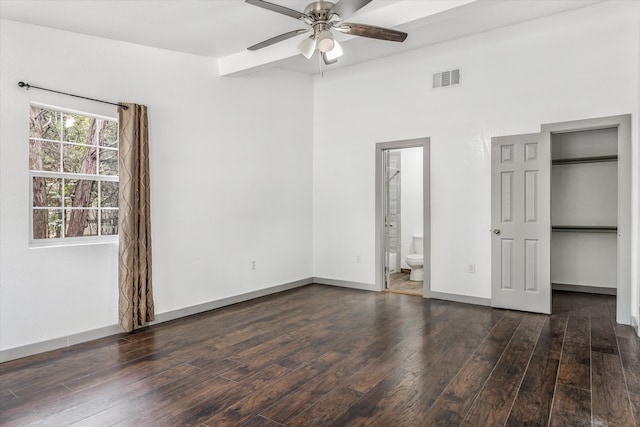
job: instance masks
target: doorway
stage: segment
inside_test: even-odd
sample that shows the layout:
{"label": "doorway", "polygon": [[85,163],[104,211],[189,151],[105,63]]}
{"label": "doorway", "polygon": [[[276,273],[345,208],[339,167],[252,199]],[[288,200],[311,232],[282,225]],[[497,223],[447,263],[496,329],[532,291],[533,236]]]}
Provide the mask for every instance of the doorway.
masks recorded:
{"label": "doorway", "polygon": [[429,240],[429,138],[381,143],[376,145],[376,281],[379,290],[425,296],[429,287],[430,269]]}

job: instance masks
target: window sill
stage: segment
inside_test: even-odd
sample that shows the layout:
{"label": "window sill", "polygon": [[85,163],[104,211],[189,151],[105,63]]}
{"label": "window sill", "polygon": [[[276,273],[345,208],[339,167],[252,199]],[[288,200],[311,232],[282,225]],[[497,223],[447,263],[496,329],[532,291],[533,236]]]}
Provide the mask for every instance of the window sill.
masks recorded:
{"label": "window sill", "polygon": [[73,239],[75,238],[59,239],[53,239],[53,241],[47,240],[34,240],[29,243],[29,249],[54,248],[77,246],[88,246],[110,244],[118,244],[118,236],[111,236],[113,237],[95,239],[87,238]]}

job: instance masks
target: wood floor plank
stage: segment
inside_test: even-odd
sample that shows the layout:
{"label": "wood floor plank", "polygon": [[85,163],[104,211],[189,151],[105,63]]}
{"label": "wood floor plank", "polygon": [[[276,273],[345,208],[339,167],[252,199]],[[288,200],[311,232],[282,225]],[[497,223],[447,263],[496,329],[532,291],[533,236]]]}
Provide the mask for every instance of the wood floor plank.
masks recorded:
{"label": "wood floor plank", "polygon": [[565,345],[569,343],[581,344],[590,346],[591,342],[591,333],[589,313],[588,309],[584,309],[577,305],[577,309],[568,314],[567,324],[564,341]]}
{"label": "wood floor plank", "polygon": [[591,392],[587,390],[566,385],[558,384],[556,390],[554,401],[549,423],[549,426],[557,427],[576,426],[591,426]]}
{"label": "wood floor plank", "polygon": [[262,426],[270,427],[281,426],[283,425],[260,415],[259,415],[243,423],[241,427],[264,427]]}
{"label": "wood floor plank", "polygon": [[585,344],[572,343],[568,343],[563,352],[559,370],[558,383],[587,390],[591,390],[591,353],[589,345]]}
{"label": "wood floor plank", "polygon": [[488,425],[503,424],[508,418],[510,409],[515,399],[530,358],[545,320],[544,316],[526,314],[519,325],[513,338],[509,343],[502,356],[465,418],[465,424],[472,425]]}
{"label": "wood floor plank", "polygon": [[362,350],[366,347],[361,344],[360,348],[353,348],[353,354],[347,355],[340,359],[323,374],[325,375],[318,376],[302,386],[295,392],[291,394],[289,399],[281,399],[260,414],[272,420],[284,423],[291,418],[303,412],[342,384],[350,377],[362,369],[370,360]]}
{"label": "wood floor plank", "polygon": [[242,399],[237,400],[223,410],[203,421],[204,424],[218,426],[237,426],[260,414],[265,410],[281,399],[286,399],[302,386],[325,371],[331,366],[339,361],[342,356],[340,353],[336,353],[330,352],[300,369],[295,371],[276,382],[265,388]]}
{"label": "wood floor plank", "polygon": [[623,374],[620,358],[617,354],[592,352],[592,421],[595,423],[604,423],[604,425],[629,426],[634,426],[635,423]]}
{"label": "wood floor plank", "polygon": [[547,425],[551,410],[558,369],[558,359],[538,356],[534,354],[531,358],[530,362],[507,421],[506,426],[516,427],[526,425],[536,425],[543,426]]}
{"label": "wood floor plank", "polygon": [[615,297],[557,292],[553,294],[553,315],[545,316],[390,293],[377,293],[327,286],[311,285],[239,304],[48,353],[0,364],[0,424],[10,426],[40,425],[67,426],[195,425],[202,427],[267,425],[432,426],[540,425],[563,426],[598,425],[634,425],[640,412],[640,340],[632,328],[615,324]]}
{"label": "wood floor plank", "polygon": [[633,335],[621,336],[617,337],[622,362],[625,372],[626,380],[629,392],[640,395],[640,341],[633,331]]}
{"label": "wood floor plank", "polygon": [[[131,402],[147,401],[149,389],[161,390],[186,376],[193,375],[198,369],[186,365],[173,368],[139,383],[131,383],[109,394],[103,393],[89,394],[89,399],[76,400],[76,405],[69,405],[68,409],[62,410],[45,417],[43,413],[39,413],[39,425],[64,426],[78,423],[88,425],[97,425],[97,420],[94,416],[116,406],[118,410],[113,412],[117,412],[122,417],[121,407],[130,407]],[[87,419],[92,420],[87,423]]]}
{"label": "wood floor plank", "polygon": [[361,398],[362,393],[358,392],[347,387],[338,387],[325,397],[300,414],[288,420],[286,425],[293,427],[302,427],[328,425],[337,425],[333,422],[345,412],[356,402]]}
{"label": "wood floor plank", "polygon": [[482,388],[516,330],[521,320],[510,317],[503,317],[490,332],[472,356],[461,369],[434,403],[433,408],[426,416],[425,421],[426,425],[437,425],[458,424],[463,420],[475,398]]}
{"label": "wood floor plank", "polygon": [[543,327],[534,351],[534,355],[556,359],[560,360],[567,325],[568,317],[567,313],[555,314],[548,317]]}
{"label": "wood floor plank", "polygon": [[639,422],[640,424],[640,394],[632,393],[631,392],[629,396],[633,412],[634,419],[637,426]]}
{"label": "wood floor plank", "polygon": [[592,316],[590,320],[591,330],[591,348],[593,352],[607,353],[617,355],[618,353],[618,348],[613,323],[609,316],[601,315]]}

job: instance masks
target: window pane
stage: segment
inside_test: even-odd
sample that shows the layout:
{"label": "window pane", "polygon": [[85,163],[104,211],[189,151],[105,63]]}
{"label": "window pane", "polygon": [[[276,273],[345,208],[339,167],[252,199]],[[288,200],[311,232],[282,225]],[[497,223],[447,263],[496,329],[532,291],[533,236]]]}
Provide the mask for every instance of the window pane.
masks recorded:
{"label": "window pane", "polygon": [[98,207],[98,181],[90,180],[65,179],[64,186],[64,195],[65,207],[80,207],[84,208],[89,207]]}
{"label": "window pane", "polygon": [[49,142],[38,140],[30,140],[29,143],[30,148],[29,165],[30,170],[39,171],[47,171],[60,172],[60,144],[55,142]]}
{"label": "window pane", "polygon": [[110,210],[101,210],[101,235],[118,235],[118,209],[112,209],[114,210],[108,209]]}
{"label": "window pane", "polygon": [[63,137],[64,141],[86,144],[89,139],[90,126],[93,119],[86,116],[64,113],[62,114],[63,126]]}
{"label": "window pane", "polygon": [[118,176],[118,150],[103,149],[101,148],[99,152],[99,174],[103,175]]}
{"label": "window pane", "polygon": [[33,177],[33,207],[61,207],[62,185],[62,179],[56,178]]}
{"label": "window pane", "polygon": [[31,106],[30,117],[30,137],[36,138],[49,139],[58,141],[60,140],[61,118],[61,113],[40,108],[35,106]]}
{"label": "window pane", "polygon": [[96,174],[96,147],[91,146],[63,144],[63,160],[64,172],[73,173]]}
{"label": "window pane", "polygon": [[118,190],[119,182],[114,182],[104,181],[100,183],[101,187],[101,207],[118,207]]}
{"label": "window pane", "polygon": [[96,209],[67,209],[65,212],[65,216],[66,226],[65,237],[97,236],[98,226],[97,216],[98,210]]}
{"label": "window pane", "polygon": [[118,144],[118,123],[111,121],[105,121],[105,128],[104,137],[101,142],[100,146],[108,147],[117,148]]}
{"label": "window pane", "polygon": [[36,239],[57,238],[61,238],[62,220],[62,211],[59,209],[33,209],[33,238]]}

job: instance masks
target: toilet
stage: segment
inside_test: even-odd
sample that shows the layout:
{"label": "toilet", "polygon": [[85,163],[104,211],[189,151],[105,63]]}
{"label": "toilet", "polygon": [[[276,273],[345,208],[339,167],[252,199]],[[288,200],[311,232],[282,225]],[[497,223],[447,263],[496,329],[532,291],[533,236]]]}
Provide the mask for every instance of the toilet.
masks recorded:
{"label": "toilet", "polygon": [[413,234],[413,253],[409,254],[406,259],[406,263],[411,267],[411,271],[409,279],[411,281],[423,281],[423,234]]}

